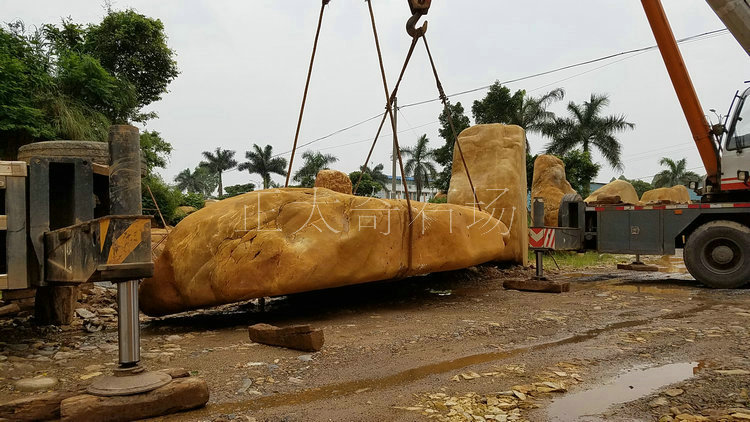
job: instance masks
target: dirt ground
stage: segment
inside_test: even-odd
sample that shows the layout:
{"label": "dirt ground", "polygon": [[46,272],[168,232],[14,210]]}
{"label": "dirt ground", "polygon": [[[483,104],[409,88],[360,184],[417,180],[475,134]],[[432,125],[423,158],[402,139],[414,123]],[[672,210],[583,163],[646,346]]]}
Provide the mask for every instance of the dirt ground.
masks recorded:
{"label": "dirt ground", "polygon": [[[184,367],[208,382],[212,399],[204,409],[166,417],[159,420],[216,421],[444,421],[516,421],[750,420],[750,289],[712,290],[698,285],[675,261],[661,260],[662,268],[675,273],[643,273],[614,270],[611,265],[552,273],[571,282],[570,293],[550,294],[503,290],[501,279],[529,275],[531,270],[499,268],[487,265],[460,271],[271,299],[263,312],[252,302],[161,318],[142,318],[142,360],[148,368]],[[16,392],[16,381],[44,375],[60,379],[56,390],[81,387],[115,367],[117,335],[112,290],[96,287],[81,299],[81,308],[91,311],[67,328],[36,327],[24,316],[0,320],[0,402],[34,393]],[[252,343],[248,338],[247,325],[260,322],[281,325],[304,323],[325,331],[325,347],[312,354]]]}

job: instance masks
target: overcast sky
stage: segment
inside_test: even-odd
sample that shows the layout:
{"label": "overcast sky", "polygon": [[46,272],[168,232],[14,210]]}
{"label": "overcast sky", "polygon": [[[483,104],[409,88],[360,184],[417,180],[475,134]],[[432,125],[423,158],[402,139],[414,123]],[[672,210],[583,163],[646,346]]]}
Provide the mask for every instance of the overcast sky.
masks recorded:
{"label": "overcast sky", "polygon": [[[115,9],[131,8],[163,21],[181,73],[162,100],[151,107],[160,117],[148,123],[147,129],[159,131],[175,147],[168,168],[160,172],[168,182],[182,169],[198,165],[201,151],[219,147],[236,150],[240,162],[253,143],[273,145],[275,154],[291,150],[320,5],[320,1],[255,1],[113,0]],[[639,1],[562,0],[519,1],[435,0],[428,16],[428,38],[446,93],[451,94],[627,50],[655,44]],[[702,173],[701,163],[659,53],[652,51],[510,84],[510,89],[525,89],[535,96],[557,87],[566,89],[566,99],[551,108],[562,114],[568,101],[583,102],[593,93],[608,93],[612,101],[608,113],[625,114],[637,129],[621,135],[626,177],[647,179],[659,170],[659,157],[688,158],[688,166]],[[332,0],[326,12],[299,143],[307,142],[381,113],[385,102],[366,4],[360,0]],[[730,34],[680,46],[705,111],[714,108],[723,114],[748,76],[748,57]],[[101,1],[88,0],[1,1],[0,14],[4,22],[21,19],[29,26],[58,21],[66,15],[81,23],[98,23],[105,12]],[[372,0],[390,86],[394,84],[410,41],[403,27],[410,11],[403,0]],[[377,119],[303,148],[333,154],[340,159],[334,168],[350,173],[362,164],[377,126]],[[663,0],[677,39],[725,27],[703,0]],[[401,145],[413,145],[420,134],[427,134],[433,149],[444,143],[437,135],[439,102],[402,109],[398,116]],[[415,52],[398,96],[400,105],[436,98],[436,87],[422,46]],[[371,162],[389,164],[391,136],[380,138]],[[260,181],[258,176],[231,170],[225,177],[224,185]],[[450,98],[462,102],[469,115],[472,102],[485,96],[485,91]],[[536,135],[529,136],[533,153],[539,152],[548,140]],[[597,180],[606,181],[619,174],[604,165]]]}

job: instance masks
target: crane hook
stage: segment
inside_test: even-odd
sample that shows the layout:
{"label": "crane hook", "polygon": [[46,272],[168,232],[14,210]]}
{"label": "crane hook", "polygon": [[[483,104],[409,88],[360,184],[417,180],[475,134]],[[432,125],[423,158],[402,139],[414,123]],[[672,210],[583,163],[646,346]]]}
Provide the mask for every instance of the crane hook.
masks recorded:
{"label": "crane hook", "polygon": [[406,26],[407,33],[414,38],[418,38],[424,35],[427,29],[427,22],[424,22],[420,28],[415,27],[421,17],[427,14],[431,5],[431,0],[408,0],[408,1],[412,15],[407,21]]}

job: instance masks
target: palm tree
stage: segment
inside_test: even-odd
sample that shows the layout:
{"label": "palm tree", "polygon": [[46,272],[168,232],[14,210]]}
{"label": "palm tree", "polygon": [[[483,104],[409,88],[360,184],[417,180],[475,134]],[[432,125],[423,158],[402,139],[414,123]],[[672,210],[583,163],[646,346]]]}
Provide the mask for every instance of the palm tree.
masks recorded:
{"label": "palm tree", "polygon": [[207,197],[215,190],[218,184],[218,179],[216,174],[212,173],[205,167],[198,166],[193,172],[188,168],[187,168],[180,172],[174,179],[177,189],[191,193],[197,193]]}
{"label": "palm tree", "polygon": [[286,176],[287,159],[280,157],[272,157],[272,145],[267,145],[262,149],[257,144],[253,144],[253,151],[246,151],[245,155],[248,161],[239,164],[237,168],[241,171],[247,170],[251,174],[259,174],[263,182],[263,189],[269,189],[271,180],[271,174],[274,173],[282,176]]}
{"label": "palm tree", "polygon": [[388,176],[383,173],[384,165],[381,163],[372,168],[372,169],[365,165],[360,167],[360,171],[371,176],[372,180],[382,185],[382,186],[386,186],[388,182]]}
{"label": "palm tree", "polygon": [[200,165],[205,167],[212,173],[218,174],[219,181],[218,190],[219,196],[223,196],[222,172],[229,170],[237,166],[237,161],[233,158],[236,152],[232,150],[223,150],[219,147],[217,147],[214,153],[205,150],[202,154],[206,160],[201,162]]}
{"label": "palm tree", "polygon": [[434,151],[427,148],[429,140],[426,134],[420,137],[414,147],[407,147],[401,148],[401,154],[409,158],[406,162],[404,170],[407,176],[413,177],[416,185],[416,196],[418,200],[421,195],[423,187],[429,187],[430,180],[436,178],[436,170],[433,163],[430,162],[433,158]]}
{"label": "palm tree", "polygon": [[301,155],[304,160],[303,166],[295,173],[293,180],[300,182],[301,186],[306,187],[313,187],[315,182],[315,178],[319,170],[328,169],[329,165],[338,161],[338,158],[330,154],[323,154],[319,152],[307,151]]}
{"label": "palm tree", "polygon": [[615,169],[622,170],[623,166],[621,159],[621,145],[614,134],[636,127],[633,123],[628,122],[624,115],[601,116],[602,110],[611,103],[606,95],[592,94],[589,100],[580,105],[570,101],[567,107],[570,117],[556,118],[551,122],[542,124],[541,129],[543,133],[553,139],[546,147],[549,154],[563,155],[581,145],[584,152],[589,152],[592,146],[596,147],[610,165]]}
{"label": "palm tree", "polygon": [[[563,88],[557,88],[539,97],[524,96],[519,108],[511,114],[509,124],[514,124],[520,126],[527,132],[542,133],[544,126],[554,121],[555,117],[554,113],[546,110],[553,102],[562,100],[565,96],[565,92]],[[526,148],[527,152],[531,149],[527,137],[526,142]]]}
{"label": "palm tree", "polygon": [[653,187],[657,188],[662,187],[671,187],[677,185],[686,185],[691,181],[697,181],[701,178],[699,175],[691,171],[686,170],[687,163],[685,158],[675,161],[666,157],[662,157],[659,162],[659,165],[668,167],[654,176],[652,183]]}

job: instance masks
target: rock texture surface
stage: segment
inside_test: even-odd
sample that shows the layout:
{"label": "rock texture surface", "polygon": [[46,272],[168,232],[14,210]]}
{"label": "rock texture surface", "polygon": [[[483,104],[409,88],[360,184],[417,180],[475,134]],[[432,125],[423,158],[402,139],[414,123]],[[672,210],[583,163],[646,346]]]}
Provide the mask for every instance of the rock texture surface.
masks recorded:
{"label": "rock texture surface", "polygon": [[615,197],[620,197],[619,202],[633,205],[638,204],[639,199],[634,187],[629,182],[622,180],[616,180],[598,189],[585,199],[585,203],[591,203],[604,201],[608,201]]}
{"label": "rock texture surface", "polygon": [[[525,135],[522,127],[497,124],[473,126],[463,131],[459,136],[465,159],[479,200],[483,210],[500,219],[509,230],[509,241],[499,260],[525,264],[528,260],[527,203],[527,191],[525,157]],[[458,148],[454,148],[452,173],[448,195],[448,203],[471,206],[475,203]]]}
{"label": "rock texture surface", "polygon": [[532,199],[538,197],[543,197],[545,205],[545,211],[544,226],[558,226],[558,214],[560,204],[564,195],[577,193],[566,179],[565,166],[563,161],[556,157],[551,155],[540,155],[535,159],[531,193]]}
{"label": "rock texture surface", "polygon": [[318,172],[315,181],[315,187],[326,188],[337,192],[351,195],[353,187],[350,179],[346,173],[334,170],[322,170]]}
{"label": "rock texture surface", "polygon": [[258,298],[462,268],[505,258],[508,231],[505,225],[488,214],[458,205],[412,202],[413,222],[409,230],[405,200],[385,200],[347,195],[320,188],[308,189],[288,188],[252,192],[224,200],[189,215],[170,232],[165,249],[156,261],[154,277],[140,284],[140,307],[148,315],[163,315],[197,308]]}
{"label": "rock texture surface", "polygon": [[690,204],[690,195],[688,189],[682,185],[677,185],[669,188],[658,188],[644,192],[641,198],[641,202],[645,205],[662,204]]}

